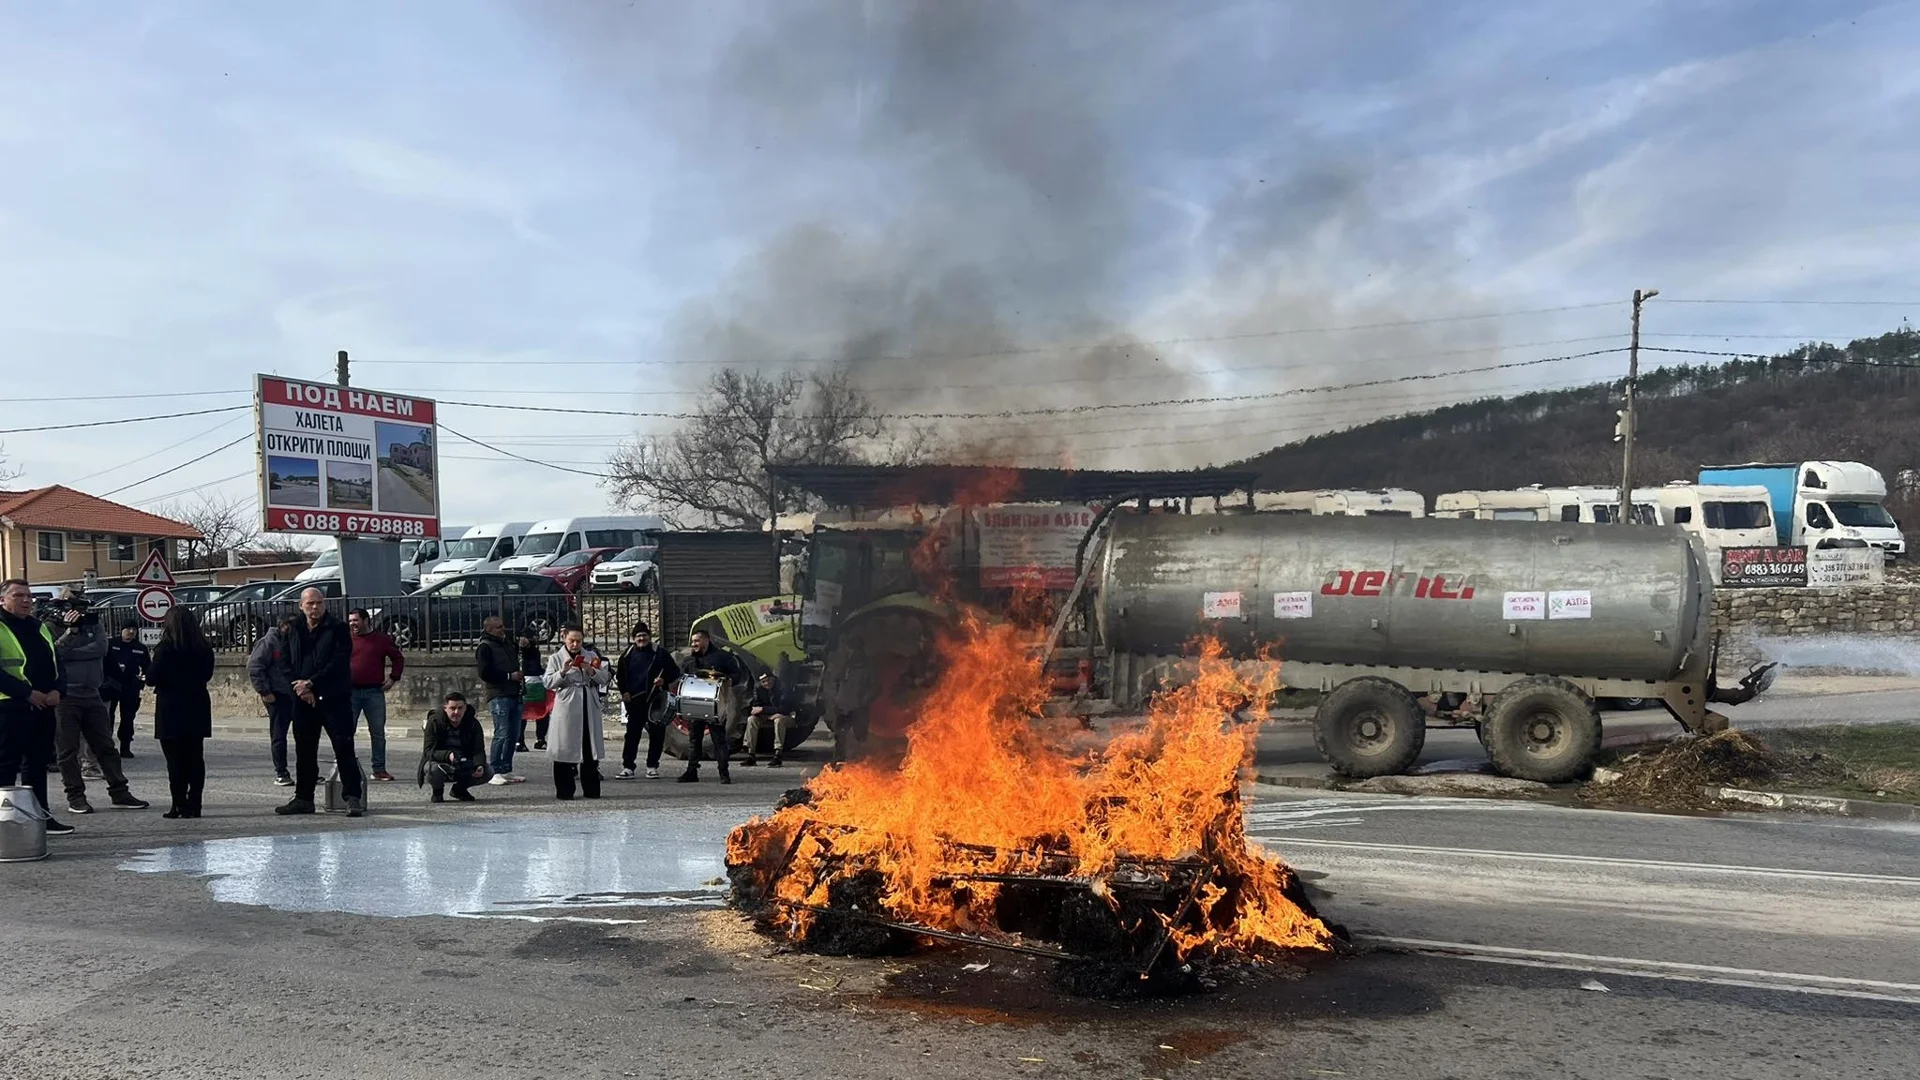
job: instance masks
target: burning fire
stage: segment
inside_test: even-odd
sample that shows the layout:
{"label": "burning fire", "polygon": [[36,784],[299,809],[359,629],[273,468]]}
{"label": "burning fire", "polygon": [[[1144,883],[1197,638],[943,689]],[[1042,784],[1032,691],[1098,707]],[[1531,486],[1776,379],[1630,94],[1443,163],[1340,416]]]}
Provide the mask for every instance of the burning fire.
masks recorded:
{"label": "burning fire", "polygon": [[[1102,750],[1077,753],[1063,748],[1064,731],[1036,719],[1048,693],[1044,675],[1019,628],[974,619],[942,646],[940,675],[907,731],[905,757],[893,768],[864,761],[826,772],[809,783],[810,800],[740,826],[728,838],[728,860],[739,894],[759,904],[765,927],[802,943],[818,921],[845,909],[857,883],[869,917],[1005,945],[1031,942],[1034,922],[1010,916],[1016,891],[1042,881],[1058,896],[1068,888],[1105,906],[1119,934],[1151,942],[1149,963],[1233,957],[1259,959],[1290,949],[1328,949],[1331,933],[1303,905],[1297,881],[1285,865],[1248,847],[1239,797],[1239,772],[1251,759],[1254,729],[1226,722],[1235,705],[1272,689],[1248,685],[1214,646],[1202,651],[1197,680],[1157,700],[1143,729],[1114,737]],[[1160,904],[1137,902],[1147,880],[1161,884]]]}

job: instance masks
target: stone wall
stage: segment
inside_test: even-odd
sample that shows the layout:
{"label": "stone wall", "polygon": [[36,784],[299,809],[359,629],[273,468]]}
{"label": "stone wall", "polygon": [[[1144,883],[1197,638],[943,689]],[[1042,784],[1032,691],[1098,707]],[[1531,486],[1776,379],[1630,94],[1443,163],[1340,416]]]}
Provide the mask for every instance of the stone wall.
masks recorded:
{"label": "stone wall", "polygon": [[[413,652],[407,653],[402,683],[387,695],[390,722],[395,718],[423,719],[427,711],[439,705],[448,691],[460,690],[478,704],[482,697],[473,654],[467,651],[433,653]],[[260,717],[263,728],[265,711],[247,678],[245,653],[224,653],[217,657],[215,675],[210,687],[215,715],[225,717]]]}
{"label": "stone wall", "polygon": [[[1828,588],[1716,589],[1714,596],[1714,629],[1722,633],[1721,672],[1734,673],[1763,658],[1756,641],[1841,638],[1920,646],[1920,586],[1895,584]],[[1881,670],[1885,664],[1869,661],[1868,667]],[[1806,665],[1788,658],[1796,667]]]}

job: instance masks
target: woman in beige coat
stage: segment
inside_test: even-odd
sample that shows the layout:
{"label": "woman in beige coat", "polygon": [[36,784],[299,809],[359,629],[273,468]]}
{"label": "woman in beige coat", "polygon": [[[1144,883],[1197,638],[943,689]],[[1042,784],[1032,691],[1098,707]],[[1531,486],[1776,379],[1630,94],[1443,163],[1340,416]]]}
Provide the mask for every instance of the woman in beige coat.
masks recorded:
{"label": "woman in beige coat", "polygon": [[574,798],[577,776],[580,793],[589,800],[601,797],[601,778],[597,762],[603,758],[602,696],[612,678],[612,665],[585,644],[582,630],[570,627],[563,635],[563,646],[548,658],[542,683],[555,694],[551,711],[549,733],[549,752],[553,765],[557,799],[568,800]]}

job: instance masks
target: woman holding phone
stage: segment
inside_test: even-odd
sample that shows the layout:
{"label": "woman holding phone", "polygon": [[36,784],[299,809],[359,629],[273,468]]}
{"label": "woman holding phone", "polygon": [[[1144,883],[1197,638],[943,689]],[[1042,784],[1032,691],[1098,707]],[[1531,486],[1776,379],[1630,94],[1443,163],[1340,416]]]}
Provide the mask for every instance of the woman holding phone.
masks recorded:
{"label": "woman holding phone", "polygon": [[589,799],[600,798],[601,784],[598,762],[604,755],[602,720],[602,696],[612,677],[611,665],[595,651],[585,646],[583,632],[578,628],[568,628],[563,635],[563,646],[548,658],[542,683],[554,693],[549,730],[549,753],[553,764],[557,799],[568,800],[574,798],[577,777],[580,794]]}

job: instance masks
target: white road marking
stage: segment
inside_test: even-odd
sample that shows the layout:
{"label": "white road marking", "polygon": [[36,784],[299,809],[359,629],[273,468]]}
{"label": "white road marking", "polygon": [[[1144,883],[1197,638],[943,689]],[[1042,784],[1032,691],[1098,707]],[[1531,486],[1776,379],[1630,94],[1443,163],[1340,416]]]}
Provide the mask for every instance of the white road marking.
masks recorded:
{"label": "white road marking", "polygon": [[1662,961],[1383,936],[1362,935],[1359,941],[1430,955],[1453,957],[1481,962],[1725,986],[1882,1001],[1920,1005],[1920,984]]}
{"label": "white road marking", "polygon": [[1644,869],[1710,874],[1733,874],[1857,883],[1920,887],[1920,877],[1871,874],[1789,868],[1677,862],[1598,856],[1406,845],[1300,838],[1281,836],[1257,838],[1291,846],[1308,846],[1456,858],[1462,857]]}

